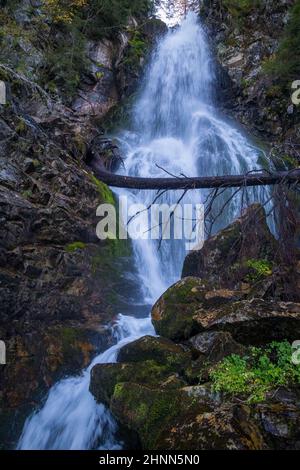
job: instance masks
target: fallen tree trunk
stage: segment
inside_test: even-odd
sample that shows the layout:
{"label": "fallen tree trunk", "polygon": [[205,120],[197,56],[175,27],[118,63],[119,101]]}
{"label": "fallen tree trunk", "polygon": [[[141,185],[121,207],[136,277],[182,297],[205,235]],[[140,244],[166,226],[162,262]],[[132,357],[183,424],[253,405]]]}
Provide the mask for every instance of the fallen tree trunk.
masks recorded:
{"label": "fallen tree trunk", "polygon": [[282,183],[287,184],[300,183],[300,169],[270,173],[265,171],[246,174],[244,175],[230,175],[222,176],[200,177],[147,178],[125,176],[111,173],[103,169],[95,168],[95,173],[100,180],[110,186],[115,187],[146,190],[176,190],[180,189],[184,190],[195,189],[230,188],[248,186],[246,187],[254,186],[273,185]]}

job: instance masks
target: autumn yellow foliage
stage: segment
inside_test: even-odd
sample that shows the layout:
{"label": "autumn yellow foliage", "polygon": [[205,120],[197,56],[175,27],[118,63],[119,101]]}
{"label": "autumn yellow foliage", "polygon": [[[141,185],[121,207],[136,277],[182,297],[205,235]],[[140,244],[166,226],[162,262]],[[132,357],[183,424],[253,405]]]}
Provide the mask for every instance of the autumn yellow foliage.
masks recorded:
{"label": "autumn yellow foliage", "polygon": [[44,10],[47,14],[51,16],[53,22],[58,23],[60,22],[65,23],[71,23],[76,13],[79,9],[87,5],[87,0],[43,0],[43,6]]}

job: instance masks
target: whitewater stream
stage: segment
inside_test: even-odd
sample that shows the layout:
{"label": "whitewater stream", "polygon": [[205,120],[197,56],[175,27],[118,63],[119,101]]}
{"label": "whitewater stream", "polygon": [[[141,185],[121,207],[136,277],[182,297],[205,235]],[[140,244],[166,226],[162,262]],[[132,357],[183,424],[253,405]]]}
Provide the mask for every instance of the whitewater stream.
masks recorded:
{"label": "whitewater stream", "polygon": [[[158,43],[144,77],[139,96],[132,110],[132,128],[120,132],[118,136],[125,158],[124,174],[148,177],[167,176],[165,170],[175,175],[200,176],[209,175],[238,174],[259,168],[258,162],[261,152],[231,123],[220,116],[213,101],[213,89],[216,83],[212,60],[205,32],[196,13],[189,13],[180,27],[170,30]],[[63,379],[52,387],[43,406],[27,419],[18,444],[18,449],[121,449],[124,444],[117,438],[117,424],[108,409],[103,405],[96,403],[89,391],[90,370],[95,364],[116,362],[119,349],[124,345],[144,335],[155,335],[147,308],[144,318],[138,318],[133,304],[131,315],[119,314],[118,320],[111,330],[117,343],[94,359],[91,365],[79,376]],[[186,247],[184,240],[163,240],[159,251],[158,240],[133,240],[133,255],[143,295],[142,304],[152,305],[169,286],[180,278]],[[216,224],[215,230],[223,227],[241,213],[241,195],[235,195]],[[141,203],[147,206],[152,202],[155,195],[154,191],[139,191],[117,190],[116,196],[127,196],[129,203]],[[262,201],[266,196],[261,189],[250,189],[242,202],[246,205],[253,201]],[[205,191],[190,191],[181,202],[197,203],[205,200]],[[164,193],[159,202],[175,203],[183,191]],[[216,202],[215,211],[222,207],[231,190],[227,190]]]}

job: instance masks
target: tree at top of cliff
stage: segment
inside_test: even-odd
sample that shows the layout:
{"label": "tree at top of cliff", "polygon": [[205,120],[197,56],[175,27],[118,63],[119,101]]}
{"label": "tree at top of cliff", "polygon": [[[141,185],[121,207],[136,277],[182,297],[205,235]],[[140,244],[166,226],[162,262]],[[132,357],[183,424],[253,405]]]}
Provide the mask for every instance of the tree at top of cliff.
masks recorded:
{"label": "tree at top of cliff", "polygon": [[58,22],[71,23],[78,9],[79,9],[87,5],[87,0],[43,0],[43,8],[46,13],[51,16],[51,17],[54,22]]}
{"label": "tree at top of cliff", "polygon": [[300,77],[300,0],[296,0],[294,5],[290,11],[288,20],[277,52],[273,58],[266,64],[266,70],[271,74],[273,74],[282,81],[293,80]]}

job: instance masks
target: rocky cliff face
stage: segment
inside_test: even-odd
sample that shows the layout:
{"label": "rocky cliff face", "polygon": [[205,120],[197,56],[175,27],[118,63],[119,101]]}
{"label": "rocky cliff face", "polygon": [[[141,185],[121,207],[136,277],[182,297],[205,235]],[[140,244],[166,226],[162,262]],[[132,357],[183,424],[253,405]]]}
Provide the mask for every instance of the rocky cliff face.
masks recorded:
{"label": "rocky cliff face", "polygon": [[[1,36],[0,77],[7,84],[8,104],[0,107],[0,298],[0,337],[7,343],[7,366],[0,366],[0,439],[4,447],[12,446],[24,419],[53,382],[65,374],[75,372],[87,365],[94,354],[107,346],[111,340],[107,326],[120,306],[126,307],[126,292],[135,288],[121,273],[133,268],[127,263],[130,247],[110,242],[100,244],[95,234],[97,205],[101,202],[114,202],[110,190],[95,178],[87,162],[94,154],[109,166],[115,150],[102,139],[102,130],[126,115],[126,104],[136,89],[149,47],[166,28],[160,21],[129,18],[127,25],[113,37],[75,37],[62,26],[54,25],[46,18],[41,22],[40,0],[1,1],[0,21],[5,33]],[[121,351],[120,364],[99,366],[93,370],[91,389],[98,400],[108,403],[119,421],[137,432],[143,447],[172,448],[276,448],[299,447],[299,392],[291,386],[288,390],[272,391],[268,400],[250,407],[242,393],[235,402],[224,400],[209,387],[209,368],[229,354],[243,354],[252,342],[265,345],[266,341],[299,338],[299,305],[286,294],[286,287],[291,285],[289,272],[274,269],[276,244],[263,222],[259,227],[260,243],[253,247],[252,260],[264,260],[265,264],[247,264],[248,259],[234,248],[229,262],[224,264],[218,251],[238,235],[244,222],[239,222],[205,245],[205,265],[201,253],[186,261],[184,271],[189,277],[168,291],[153,309],[153,321],[166,339],[145,338]],[[204,0],[201,4],[201,12],[212,35],[220,64],[219,75],[224,91],[221,96],[224,105],[241,123],[278,145],[287,140],[299,142],[298,109],[290,107],[290,99],[263,71],[263,62],[275,52],[293,1],[261,1],[261,9],[252,9],[240,23],[225,2]],[[240,283],[235,282],[241,271],[244,277]],[[177,413],[183,403],[184,413]],[[274,293],[276,299],[273,304],[270,299]],[[136,368],[136,357],[142,358]]]}
{"label": "rocky cliff face", "polygon": [[[31,3],[25,0],[12,7],[8,6],[1,11],[0,20],[6,29],[1,41],[0,77],[7,85],[7,105],[0,105],[0,210],[1,218],[0,241],[0,338],[7,343],[7,364],[0,369],[0,440],[4,448],[13,446],[25,417],[55,381],[64,375],[77,372],[87,365],[96,353],[106,348],[112,339],[107,327],[121,307],[126,308],[126,292],[134,293],[135,288],[123,274],[133,269],[129,262],[130,245],[112,241],[100,242],[96,236],[96,207],[103,202],[114,203],[114,198],[110,190],[96,178],[86,163],[95,152],[109,166],[113,158],[111,146],[102,141],[102,123],[108,112],[116,107],[136,89],[146,55],[157,34],[164,31],[164,24],[143,18],[143,27],[133,17],[125,28],[113,38],[86,41],[80,57],[84,59],[81,69],[80,81],[71,94],[66,92],[73,82],[65,75],[60,87],[45,75],[50,63],[47,41],[69,41],[68,34],[61,25],[51,24],[49,18],[42,21],[39,10],[40,2],[33,2],[37,9],[30,9]],[[36,20],[45,36],[47,43],[37,41],[35,25]],[[57,70],[63,74],[64,64],[56,63]],[[64,54],[56,59],[63,60]]]}
{"label": "rocky cliff face", "polygon": [[[298,2],[286,0],[247,2],[204,0],[201,4],[201,14],[207,26],[221,68],[218,73],[221,90],[219,97],[228,112],[269,145],[274,146],[274,156],[278,157],[277,164],[291,165],[290,157],[295,165],[297,161],[297,146],[300,140],[299,130],[300,112],[299,107],[292,104],[291,97],[292,91],[291,84],[300,77],[295,72],[281,79],[275,72],[268,72],[268,63],[275,57],[279,47],[285,37],[285,31],[291,19],[291,8]],[[291,57],[296,55],[295,47],[291,45],[289,53]]]}

